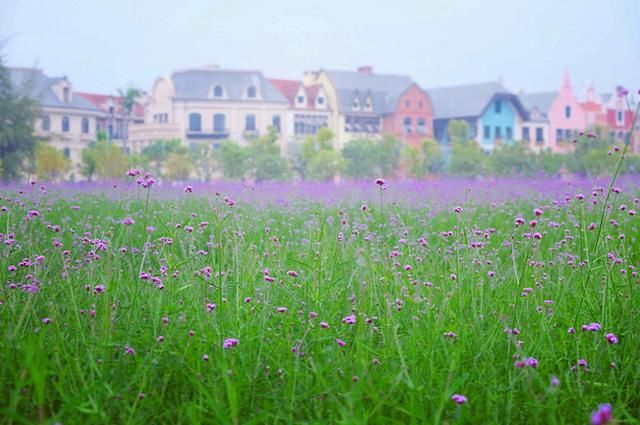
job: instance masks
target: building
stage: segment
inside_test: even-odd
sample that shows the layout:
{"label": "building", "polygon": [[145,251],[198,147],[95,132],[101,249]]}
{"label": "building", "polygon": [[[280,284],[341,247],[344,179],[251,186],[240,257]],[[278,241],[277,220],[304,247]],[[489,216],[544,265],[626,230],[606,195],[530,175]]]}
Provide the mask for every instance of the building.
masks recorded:
{"label": "building", "polygon": [[449,145],[448,125],[451,120],[462,120],[468,123],[468,139],[477,140],[485,151],[490,152],[502,143],[511,143],[515,140],[522,140],[522,123],[528,119],[526,110],[516,95],[508,91],[498,82],[481,83],[437,88],[426,90],[433,102],[434,108],[434,129],[436,140],[445,145]]}
{"label": "building", "polygon": [[330,113],[330,127],[336,135],[338,149],[351,140],[359,138],[378,138],[386,134],[393,136],[405,143],[418,144],[422,139],[433,136],[433,110],[430,96],[407,76],[380,74],[375,74],[371,66],[364,66],[355,71],[320,70],[305,73],[303,80],[305,87],[321,86],[326,96],[327,106]]}
{"label": "building", "polygon": [[108,139],[124,144],[128,136],[128,130],[130,125],[138,125],[144,123],[144,106],[140,103],[135,103],[129,117],[124,110],[122,97],[118,96],[79,92],[77,94],[89,102],[102,111],[101,115],[97,120],[97,131],[104,131]]}
{"label": "building", "polygon": [[72,173],[77,173],[81,164],[81,153],[91,140],[95,140],[98,122],[102,115],[101,110],[74,91],[71,82],[65,77],[48,77],[41,70],[32,68],[8,68],[13,87],[22,94],[36,100],[40,107],[40,117],[36,122],[34,131],[37,137],[44,139],[63,152],[66,157],[70,159],[72,166]]}
{"label": "building", "polygon": [[573,148],[573,141],[577,139],[580,133],[585,131],[588,127],[587,114],[573,92],[570,81],[569,73],[565,72],[562,85],[555,98],[549,107],[548,114],[550,137],[551,141],[550,146],[553,152],[570,152]]}
{"label": "building", "polygon": [[223,140],[228,139],[240,142],[245,142],[266,134],[270,127],[274,127],[280,134],[280,141],[288,140],[290,124],[288,120],[289,101],[258,71],[220,69],[215,66],[173,72],[170,78],[159,78],[153,86],[146,103],[144,124],[131,126],[129,138],[132,149],[139,150],[158,140],[178,139],[188,145],[206,143],[216,147]]}
{"label": "building", "polygon": [[527,113],[527,119],[522,122],[522,139],[532,151],[537,152],[547,149],[551,149],[551,141],[549,135],[549,127],[548,112],[553,102],[557,96],[557,92],[544,92],[540,93],[533,93],[529,94],[521,93],[518,96]]}
{"label": "building", "polygon": [[302,81],[278,79],[270,79],[269,82],[289,101],[289,107],[286,120],[288,129],[284,132],[289,138],[288,142],[301,141],[306,137],[315,135],[320,128],[330,127],[331,112],[328,107],[327,99],[325,91],[321,85],[313,85],[307,86],[303,85]]}

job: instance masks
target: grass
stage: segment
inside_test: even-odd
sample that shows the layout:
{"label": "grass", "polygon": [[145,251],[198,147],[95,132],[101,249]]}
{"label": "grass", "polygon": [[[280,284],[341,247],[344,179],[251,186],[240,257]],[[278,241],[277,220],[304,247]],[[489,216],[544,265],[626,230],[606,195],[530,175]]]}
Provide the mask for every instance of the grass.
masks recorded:
{"label": "grass", "polygon": [[[8,210],[0,215],[3,242],[0,263],[0,416],[3,423],[153,423],[346,423],[415,424],[436,423],[586,424],[599,403],[611,403],[617,421],[637,425],[640,417],[640,279],[639,216],[628,211],[640,208],[635,193],[587,192],[584,199],[515,199],[496,205],[470,200],[459,214],[451,208],[440,211],[385,200],[393,185],[363,211],[359,203],[294,202],[288,205],[258,207],[245,202],[230,206],[221,195],[207,198],[196,193],[162,201],[133,190],[121,198],[85,195],[75,197],[43,194],[35,189],[2,196]],[[538,367],[516,367],[514,361],[534,357]],[[459,406],[450,399],[453,394],[464,394],[469,402]],[[581,331],[582,324],[600,323],[601,331]],[[222,348],[226,338],[238,338],[238,347]],[[141,272],[160,278],[161,283],[139,278]],[[614,332],[620,343],[610,344],[604,335]],[[343,318],[354,314],[356,324],[342,324]],[[24,220],[28,210],[38,210],[40,215]],[[520,227],[513,224],[519,215],[526,220]],[[576,366],[581,358],[587,360],[588,367]],[[135,224],[121,224],[130,215]],[[34,281],[35,293],[24,287]],[[17,265],[27,257],[31,266]]]}

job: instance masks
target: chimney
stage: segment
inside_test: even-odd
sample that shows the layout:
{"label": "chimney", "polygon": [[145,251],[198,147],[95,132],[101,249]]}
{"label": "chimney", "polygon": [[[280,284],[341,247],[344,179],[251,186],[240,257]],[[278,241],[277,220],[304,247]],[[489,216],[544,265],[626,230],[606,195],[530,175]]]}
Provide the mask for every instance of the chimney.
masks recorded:
{"label": "chimney", "polygon": [[373,73],[373,67],[369,65],[365,65],[367,66],[361,66],[357,68],[357,72],[365,74],[370,75]]}

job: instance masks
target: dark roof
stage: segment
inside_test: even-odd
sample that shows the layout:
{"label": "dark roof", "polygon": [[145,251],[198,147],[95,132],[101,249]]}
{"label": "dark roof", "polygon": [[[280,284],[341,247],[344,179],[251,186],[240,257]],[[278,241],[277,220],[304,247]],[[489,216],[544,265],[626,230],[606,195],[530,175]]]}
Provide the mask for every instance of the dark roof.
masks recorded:
{"label": "dark roof", "polygon": [[338,107],[341,112],[353,112],[353,102],[357,96],[361,108],[365,104],[367,97],[371,95],[373,113],[384,114],[394,113],[399,97],[414,83],[408,76],[381,74],[367,72],[349,71],[323,70],[336,88],[338,96]]}
{"label": "dark roof", "polygon": [[211,99],[209,95],[212,87],[219,85],[223,87],[225,99],[234,100],[246,100],[246,90],[253,85],[257,91],[257,98],[250,101],[282,102],[286,104],[287,100],[259,71],[230,70],[212,69],[195,69],[193,70],[179,71],[172,73],[172,78],[175,88],[175,99]]}
{"label": "dark roof", "polygon": [[68,81],[66,77],[47,77],[41,70],[32,68],[8,68],[12,84],[15,89],[24,96],[30,97],[39,103],[43,107],[52,107],[84,110],[99,111],[99,109],[81,96],[78,96],[72,93],[71,102],[64,102],[58,98],[52,90],[52,86],[62,81]]}
{"label": "dark roof", "polygon": [[535,109],[537,109],[542,115],[546,116],[551,106],[558,95],[557,90],[552,92],[543,92],[539,93],[523,94],[519,95],[520,100],[525,108],[529,113]]}
{"label": "dark roof", "polygon": [[476,117],[481,115],[488,104],[496,94],[512,95],[498,82],[487,82],[482,83],[454,86],[434,88],[425,90],[431,98],[434,109],[434,119],[439,119],[469,117]]}

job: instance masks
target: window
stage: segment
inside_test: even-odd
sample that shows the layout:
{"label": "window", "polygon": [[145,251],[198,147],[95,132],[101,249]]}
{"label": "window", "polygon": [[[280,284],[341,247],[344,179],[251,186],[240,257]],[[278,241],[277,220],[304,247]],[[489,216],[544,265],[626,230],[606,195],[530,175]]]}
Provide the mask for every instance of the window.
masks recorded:
{"label": "window", "polygon": [[50,131],[50,118],[48,115],[44,115],[42,119],[42,130],[45,131]]}
{"label": "window", "polygon": [[494,104],[495,112],[497,114],[501,114],[502,104],[501,100],[496,100]]}
{"label": "window", "polygon": [[217,84],[214,88],[213,93],[214,97],[220,98],[223,97],[224,93],[222,86],[218,85]]}
{"label": "window", "polygon": [[502,127],[496,126],[495,129],[495,139],[502,139],[501,128]]}
{"label": "window", "polygon": [[529,127],[523,127],[522,130],[522,136],[524,141],[530,141],[530,131]]}
{"label": "window", "polygon": [[419,110],[420,109],[424,108],[423,107],[423,102],[421,99],[418,103]]}
{"label": "window", "polygon": [[65,132],[69,132],[70,130],[69,118],[65,116],[62,119],[62,131]]}
{"label": "window", "polygon": [[225,115],[223,114],[217,113],[219,114],[214,114],[213,119],[213,126],[214,132],[224,132],[225,130]]}
{"label": "window", "polygon": [[200,132],[201,130],[201,114],[197,113],[193,113],[189,114],[189,131],[196,132]]}
{"label": "window", "polygon": [[354,110],[358,110],[360,107],[359,98],[358,100],[357,94],[353,101],[353,105],[352,105]]}
{"label": "window", "polygon": [[63,150],[63,154],[65,158],[70,158],[70,148],[66,147]]}
{"label": "window", "polygon": [[109,124],[107,128],[107,131],[108,139],[112,139],[114,131],[113,126],[112,124]]}
{"label": "window", "polygon": [[249,114],[246,116],[245,123],[245,130],[248,131],[255,131],[256,129],[256,119],[254,114]]}
{"label": "window", "polygon": [[254,86],[249,86],[247,90],[247,97],[250,98],[256,98],[257,94],[256,89]]}
{"label": "window", "polygon": [[483,133],[484,140],[485,139],[489,139],[491,136],[490,127],[488,126],[484,126]]}
{"label": "window", "polygon": [[405,107],[408,108],[410,107],[410,100],[406,100],[405,103]]}
{"label": "window", "polygon": [[508,125],[505,129],[506,134],[506,138],[509,142],[510,141],[513,139],[512,128],[509,126]]}
{"label": "window", "polygon": [[304,104],[305,101],[304,96],[297,96],[297,103],[300,104]]}
{"label": "window", "polygon": [[564,138],[564,133],[562,129],[557,129],[556,132],[556,140],[558,141],[562,141]]}
{"label": "window", "polygon": [[317,100],[317,104],[319,105],[323,105],[324,103],[324,98],[322,97],[318,97]]}
{"label": "window", "polygon": [[544,140],[543,128],[539,127],[537,128],[536,129],[536,142],[540,143],[545,141]]}
{"label": "window", "polygon": [[572,131],[569,129],[565,129],[564,139],[566,140],[570,140],[572,136]]}
{"label": "window", "polygon": [[82,133],[84,134],[88,134],[89,132],[89,122],[88,118],[84,117],[83,119],[82,117]]}
{"label": "window", "polygon": [[565,106],[565,116],[566,118],[570,118],[571,116],[571,107],[569,106]]}
{"label": "window", "polygon": [[412,132],[412,121],[410,117],[406,117],[403,121],[403,129],[405,134],[411,134]]}
{"label": "window", "polygon": [[622,111],[617,111],[616,116],[616,122],[618,126],[623,125],[624,123],[624,115]]}
{"label": "window", "polygon": [[70,102],[70,88],[66,87],[64,88],[63,89],[63,101],[66,102]]}
{"label": "window", "polygon": [[417,121],[417,132],[420,134],[426,134],[427,132],[426,126],[426,122],[424,118],[419,118]]}
{"label": "window", "polygon": [[281,119],[280,115],[274,115],[272,119],[272,125],[277,131],[279,134],[281,131]]}

